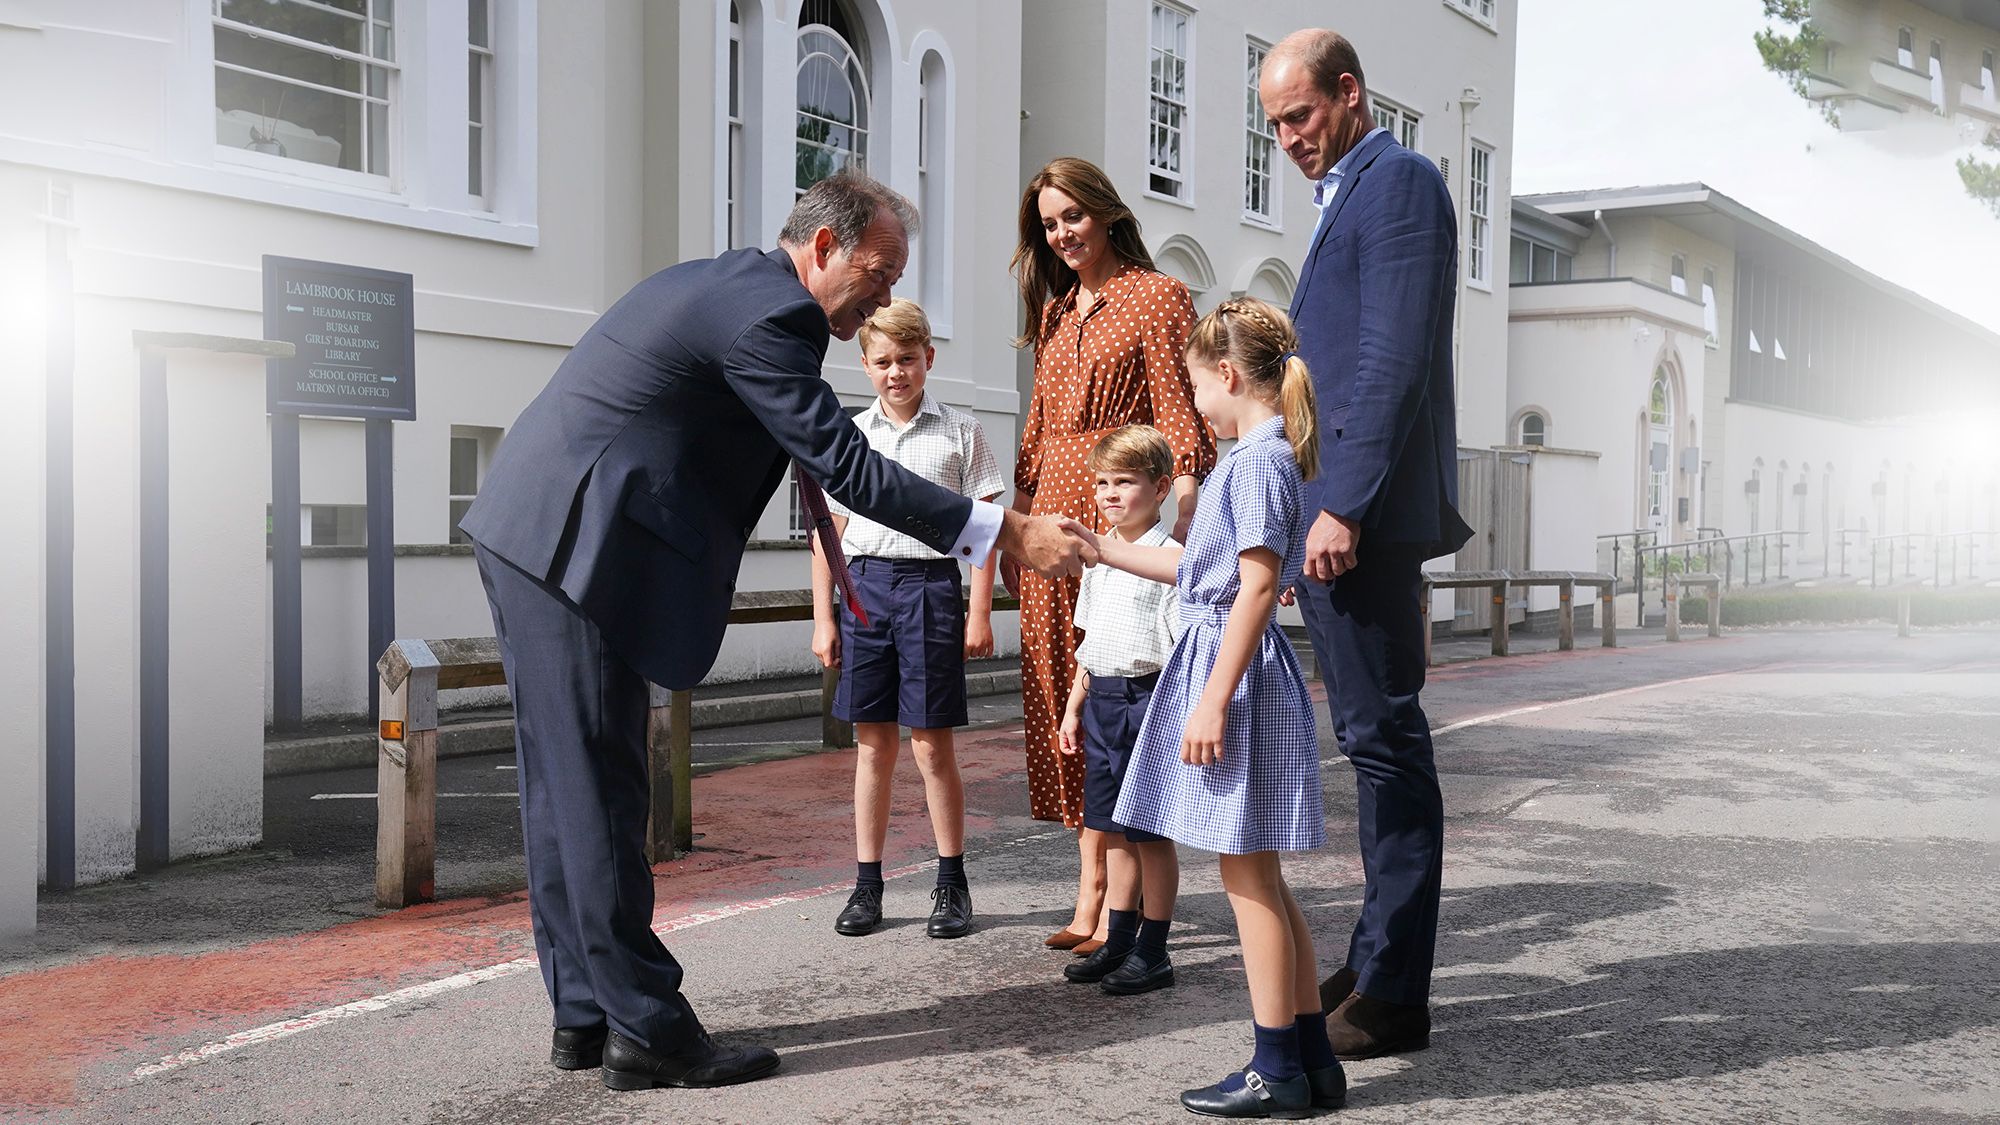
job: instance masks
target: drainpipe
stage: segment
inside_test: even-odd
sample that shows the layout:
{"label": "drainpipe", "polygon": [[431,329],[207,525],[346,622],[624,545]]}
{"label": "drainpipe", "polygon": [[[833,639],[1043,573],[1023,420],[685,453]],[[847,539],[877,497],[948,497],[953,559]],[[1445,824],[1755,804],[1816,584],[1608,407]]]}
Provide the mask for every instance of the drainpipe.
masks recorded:
{"label": "drainpipe", "polygon": [[1598,209],[1594,213],[1594,222],[1597,227],[1602,230],[1607,240],[1608,248],[1607,278],[1617,278],[1617,244],[1610,228],[1604,218],[1602,210]]}

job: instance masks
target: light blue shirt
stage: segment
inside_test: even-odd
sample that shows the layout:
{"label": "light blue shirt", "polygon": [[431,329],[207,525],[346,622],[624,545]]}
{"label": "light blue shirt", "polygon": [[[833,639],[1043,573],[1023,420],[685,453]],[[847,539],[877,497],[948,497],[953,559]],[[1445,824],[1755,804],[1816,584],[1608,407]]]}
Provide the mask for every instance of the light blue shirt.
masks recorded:
{"label": "light blue shirt", "polygon": [[1315,226],[1313,239],[1317,239],[1319,226],[1323,224],[1327,210],[1336,197],[1351,163],[1360,149],[1378,133],[1388,133],[1387,128],[1378,125],[1370,131],[1336,162],[1326,175],[1315,183],[1313,201],[1320,214]]}

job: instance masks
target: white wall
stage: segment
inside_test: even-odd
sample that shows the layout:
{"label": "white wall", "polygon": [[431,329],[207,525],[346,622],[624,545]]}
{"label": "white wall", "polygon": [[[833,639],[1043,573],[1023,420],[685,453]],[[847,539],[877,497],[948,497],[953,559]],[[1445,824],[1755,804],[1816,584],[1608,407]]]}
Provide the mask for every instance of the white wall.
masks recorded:
{"label": "white wall", "polygon": [[[1547,447],[1521,449],[1530,456],[1530,479],[1528,568],[1538,570],[1589,571],[1597,570],[1592,498],[1598,493],[1601,465],[1598,453]],[[1559,590],[1533,586],[1528,593],[1528,608],[1535,612],[1559,607]]]}
{"label": "white wall", "polygon": [[[1698,482],[1679,468],[1679,450],[1689,445],[1689,420],[1698,420],[1708,391],[1705,370],[1707,355],[1698,304],[1630,281],[1595,281],[1511,287],[1513,318],[1509,341],[1509,418],[1534,408],[1548,420],[1547,445],[1602,453],[1592,516],[1596,536],[1627,532],[1644,525],[1641,504],[1642,464],[1647,455],[1641,424],[1655,370],[1664,362],[1679,369],[1682,400],[1676,424],[1673,483],[1676,496],[1697,496]],[[1701,521],[1700,505],[1695,502],[1679,537],[1689,537]]]}
{"label": "white wall", "polygon": [[45,636],[44,630],[45,360],[43,341],[43,226],[33,218],[42,206],[32,184],[0,167],[0,369],[8,370],[8,409],[0,412],[0,476],[8,482],[0,491],[0,524],[11,531],[0,539],[0,714],[9,718],[0,728],[0,769],[10,781],[0,788],[0,943],[31,933],[35,923],[44,750]]}
{"label": "white wall", "polygon": [[263,519],[269,491],[269,448],[257,440],[265,419],[264,360],[255,357],[176,349],[167,353],[169,441],[169,849],[173,859],[252,846],[262,838],[264,706],[253,685],[259,684],[264,640],[271,633],[259,585],[264,548]]}

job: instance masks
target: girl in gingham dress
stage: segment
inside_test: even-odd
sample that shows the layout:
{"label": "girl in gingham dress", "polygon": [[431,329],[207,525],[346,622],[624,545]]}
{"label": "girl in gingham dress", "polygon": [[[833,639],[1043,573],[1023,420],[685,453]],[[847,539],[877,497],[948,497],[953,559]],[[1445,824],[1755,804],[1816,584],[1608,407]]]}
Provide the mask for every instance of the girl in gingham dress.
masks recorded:
{"label": "girl in gingham dress", "polygon": [[1106,536],[1097,543],[1102,563],[1178,587],[1183,634],[1161,674],[1114,813],[1118,822],[1219,854],[1222,880],[1236,917],[1254,1016],[1255,1049],[1250,1064],[1215,1085],[1182,1093],[1182,1104],[1197,1113],[1234,1117],[1297,1117],[1344,1101],[1345,1080],[1328,1043],[1311,935],[1280,869],[1278,852],[1317,849],[1325,843],[1323,799],[1313,705],[1293,649],[1274,619],[1280,593],[1299,581],[1309,512],[1303,484],[1318,470],[1317,409],[1310,374],[1295,353],[1296,337],[1284,313],[1252,297],[1220,305],[1195,326],[1186,351],[1197,406],[1220,436],[1241,439],[1208,480],[1184,547],[1140,546]]}

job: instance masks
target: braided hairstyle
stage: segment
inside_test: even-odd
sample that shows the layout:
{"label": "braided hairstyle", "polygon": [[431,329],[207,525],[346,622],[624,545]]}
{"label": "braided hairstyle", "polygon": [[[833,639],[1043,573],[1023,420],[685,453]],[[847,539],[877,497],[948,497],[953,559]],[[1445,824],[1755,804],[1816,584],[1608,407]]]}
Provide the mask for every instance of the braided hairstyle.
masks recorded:
{"label": "braided hairstyle", "polygon": [[1298,339],[1287,314],[1261,299],[1245,296],[1227,300],[1202,317],[1192,330],[1186,349],[1187,355],[1212,366],[1225,358],[1262,400],[1279,408],[1284,419],[1285,431],[1303,478],[1310,481],[1319,474],[1318,412],[1315,390],[1307,365],[1297,354]]}

